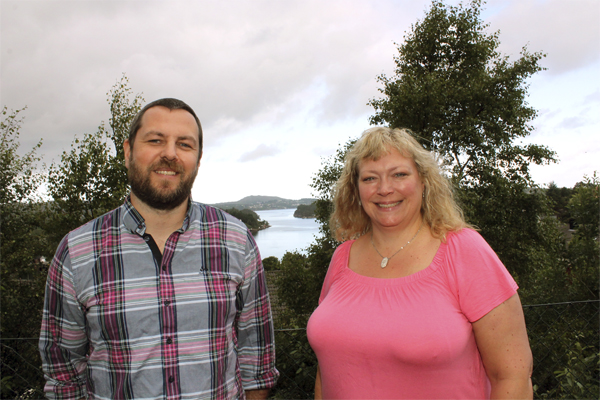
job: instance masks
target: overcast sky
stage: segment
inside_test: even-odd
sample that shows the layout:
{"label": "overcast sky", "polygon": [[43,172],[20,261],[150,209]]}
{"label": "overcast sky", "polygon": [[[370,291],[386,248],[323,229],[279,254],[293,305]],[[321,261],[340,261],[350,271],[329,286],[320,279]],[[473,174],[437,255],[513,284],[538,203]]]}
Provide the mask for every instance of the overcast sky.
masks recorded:
{"label": "overcast sky", "polygon": [[[23,152],[43,138],[42,154],[45,162],[59,161],[62,150],[68,150],[75,136],[95,132],[100,123],[110,118],[106,92],[125,74],[134,93],[141,93],[147,102],[163,97],[178,97],[194,108],[202,122],[205,134],[205,152],[193,192],[194,200],[209,203],[238,200],[249,195],[270,195],[293,199],[312,196],[309,185],[323,158],[331,155],[343,143],[369,127],[368,118],[374,110],[365,103],[378,95],[377,75],[394,75],[395,42],[401,42],[413,23],[424,16],[431,1],[408,0],[96,1],[56,1],[0,0],[1,105],[15,110],[27,106],[20,140]],[[531,52],[542,51],[548,54],[541,62],[547,69],[530,80],[529,103],[540,112],[528,142],[547,145],[558,153],[559,164],[532,168],[536,183],[571,187],[600,167],[600,0],[488,0],[483,16],[492,31],[500,30],[501,53],[516,57],[525,44]]]}

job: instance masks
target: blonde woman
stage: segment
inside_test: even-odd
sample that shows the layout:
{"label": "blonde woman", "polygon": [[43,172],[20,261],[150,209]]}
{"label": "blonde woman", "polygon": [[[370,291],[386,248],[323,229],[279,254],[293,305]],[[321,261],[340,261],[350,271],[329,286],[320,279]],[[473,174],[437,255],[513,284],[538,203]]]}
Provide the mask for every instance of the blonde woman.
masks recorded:
{"label": "blonde woman", "polygon": [[532,398],[531,374],[532,358],[516,284],[485,240],[465,222],[461,211],[454,201],[450,184],[442,174],[433,156],[419,144],[408,130],[380,128],[366,130],[347,155],[343,172],[337,184],[330,226],[340,244],[333,257],[323,286],[319,305],[308,322],[308,336],[319,362],[314,398],[339,399],[433,399]]}

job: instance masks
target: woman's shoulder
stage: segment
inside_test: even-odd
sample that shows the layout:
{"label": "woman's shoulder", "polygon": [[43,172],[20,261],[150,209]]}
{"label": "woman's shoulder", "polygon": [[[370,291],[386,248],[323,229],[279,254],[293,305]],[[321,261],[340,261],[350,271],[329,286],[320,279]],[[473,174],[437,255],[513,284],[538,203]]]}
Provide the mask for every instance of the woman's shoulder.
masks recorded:
{"label": "woman's shoulder", "polygon": [[332,263],[334,260],[338,262],[349,259],[349,255],[353,244],[356,240],[348,240],[344,242],[343,242],[336,248],[332,257]]}
{"label": "woman's shoulder", "polygon": [[482,236],[475,230],[471,228],[462,228],[461,230],[449,232],[446,237],[446,241],[447,241],[449,245],[454,246],[464,244],[469,244],[486,243]]}

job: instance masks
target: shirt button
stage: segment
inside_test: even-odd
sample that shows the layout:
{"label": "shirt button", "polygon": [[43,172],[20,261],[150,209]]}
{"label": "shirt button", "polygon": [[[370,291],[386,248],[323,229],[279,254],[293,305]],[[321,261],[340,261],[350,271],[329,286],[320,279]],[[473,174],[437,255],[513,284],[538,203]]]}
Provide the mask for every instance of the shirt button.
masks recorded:
{"label": "shirt button", "polygon": [[170,304],[170,302],[171,301],[168,300],[164,301],[164,305],[167,306],[171,305]]}
{"label": "shirt button", "polygon": [[170,376],[168,380],[170,382],[168,383],[173,383],[174,381],[174,377],[172,376]]}
{"label": "shirt button", "polygon": [[171,343],[172,345],[172,338],[168,337],[170,338],[167,338],[166,343],[170,345]]}

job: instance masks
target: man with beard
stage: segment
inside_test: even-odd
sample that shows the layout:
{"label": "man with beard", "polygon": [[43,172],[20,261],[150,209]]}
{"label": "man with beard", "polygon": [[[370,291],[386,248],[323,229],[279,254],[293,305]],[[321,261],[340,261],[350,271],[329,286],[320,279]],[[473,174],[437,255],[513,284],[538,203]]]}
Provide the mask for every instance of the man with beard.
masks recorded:
{"label": "man with beard", "polygon": [[49,271],[40,341],[40,348],[46,380],[45,392],[49,398],[146,399],[211,399],[266,398],[278,375],[275,365],[273,328],[262,263],[252,235],[240,221],[218,209],[191,201],[191,189],[199,167],[202,154],[202,129],[197,116],[187,104],[177,99],[161,99],[146,105],[134,119],[124,150],[131,192],[122,206],[69,233],[60,244]]}

